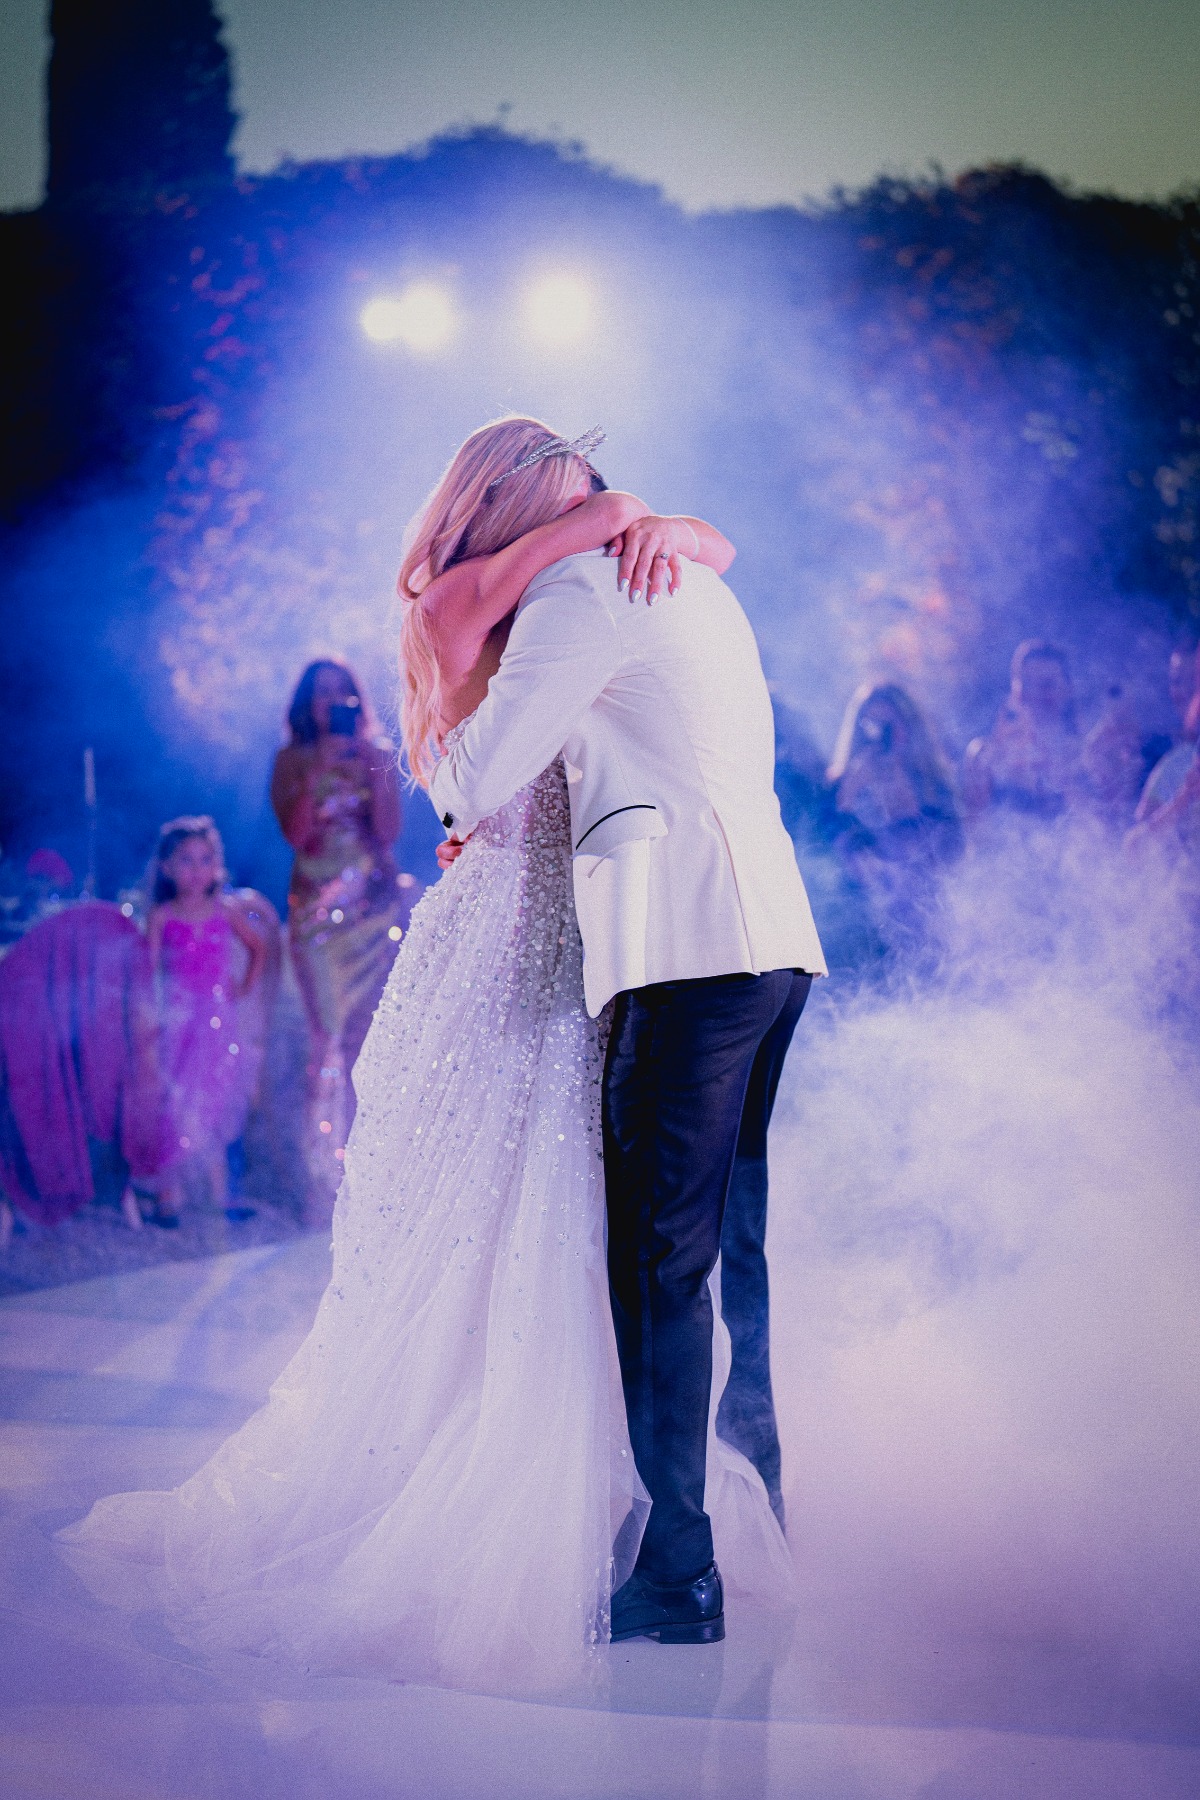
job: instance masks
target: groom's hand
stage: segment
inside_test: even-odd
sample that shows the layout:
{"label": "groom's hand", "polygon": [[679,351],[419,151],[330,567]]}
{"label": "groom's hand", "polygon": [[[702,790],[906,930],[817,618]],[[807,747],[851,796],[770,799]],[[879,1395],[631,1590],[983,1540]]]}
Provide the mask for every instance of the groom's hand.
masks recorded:
{"label": "groom's hand", "polygon": [[438,845],[436,849],[436,856],[439,866],[443,872],[449,869],[461,854],[467,840],[451,836]]}

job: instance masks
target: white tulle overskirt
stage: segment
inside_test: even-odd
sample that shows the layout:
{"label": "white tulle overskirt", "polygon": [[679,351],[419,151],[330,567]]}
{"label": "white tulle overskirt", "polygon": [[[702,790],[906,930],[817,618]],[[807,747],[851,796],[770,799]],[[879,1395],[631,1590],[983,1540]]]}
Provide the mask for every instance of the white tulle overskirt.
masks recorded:
{"label": "white tulle overskirt", "polygon": [[[647,1505],[630,1453],[607,1295],[600,1130],[601,1032],[584,1011],[579,940],[571,900],[567,801],[561,766],[553,767],[478,830],[459,861],[417,907],[353,1076],[359,1100],[333,1226],[333,1273],[308,1337],[272,1388],[266,1404],[177,1490],[108,1496],[59,1538],[74,1567],[104,1600],[162,1611],[177,1638],[196,1648],[275,1655],[315,1671],[373,1675],[505,1693],[555,1694],[587,1678],[607,1637],[609,1594],[631,1567]],[[735,1581],[777,1598],[791,1577],[786,1549],[750,1465],[724,1449],[713,1455],[709,1493],[720,1553]]]}

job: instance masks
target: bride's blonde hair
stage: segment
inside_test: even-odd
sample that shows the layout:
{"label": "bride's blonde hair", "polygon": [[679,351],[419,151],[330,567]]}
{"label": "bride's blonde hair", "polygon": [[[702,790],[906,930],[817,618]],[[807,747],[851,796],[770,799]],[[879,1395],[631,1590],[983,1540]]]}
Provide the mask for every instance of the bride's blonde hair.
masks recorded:
{"label": "bride's blonde hair", "polygon": [[516,465],[547,442],[563,442],[542,420],[512,415],[478,428],[461,445],[418,515],[398,577],[397,590],[402,606],[400,645],[402,738],[412,778],[427,788],[442,734],[442,690],[436,645],[423,594],[434,578],[456,563],[496,552],[537,526],[558,517],[583,474],[591,474],[589,464],[577,454],[550,454],[514,474]]}

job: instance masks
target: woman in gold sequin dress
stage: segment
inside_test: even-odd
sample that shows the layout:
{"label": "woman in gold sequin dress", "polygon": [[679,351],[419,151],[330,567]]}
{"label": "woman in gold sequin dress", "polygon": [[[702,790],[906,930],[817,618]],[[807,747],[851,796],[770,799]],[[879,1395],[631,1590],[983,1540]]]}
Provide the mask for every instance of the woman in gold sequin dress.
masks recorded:
{"label": "woman in gold sequin dress", "polygon": [[277,753],[271,784],[272,803],[282,831],[295,852],[288,902],[288,943],[309,1027],[307,1151],[313,1208],[332,1205],[354,1108],[349,1076],[381,996],[401,936],[403,899],[392,849],[401,827],[399,782],[394,747],[374,728],[353,672],[341,662],[323,659],[310,663],[299,680],[287,716],[292,740]]}
{"label": "woman in gold sequin dress", "polygon": [[[334,1219],[332,1276],[309,1335],[256,1414],[174,1492],[112,1495],[62,1535],[73,1565],[97,1594],[120,1605],[160,1607],[177,1637],[195,1647],[275,1655],[307,1668],[534,1696],[561,1695],[604,1675],[611,1591],[632,1569],[648,1504],[632,1462],[608,1296],[599,1107],[603,1060],[602,1026],[585,1013],[580,940],[572,902],[569,804],[560,757],[474,831],[463,852],[415,909],[354,1073],[359,1102]],[[503,421],[472,434],[425,507],[402,572],[407,680],[405,739],[411,765],[423,768],[422,667],[441,696],[432,735],[446,744],[487,690],[519,595],[540,568],[623,535],[636,575],[660,552],[648,593],[664,585],[676,552],[703,557],[726,543],[702,521],[651,518],[631,495],[590,493],[594,473],[577,448],[528,419]],[[732,1583],[775,1597],[790,1581],[787,1551],[756,1471],[710,1435],[708,1504]]]}

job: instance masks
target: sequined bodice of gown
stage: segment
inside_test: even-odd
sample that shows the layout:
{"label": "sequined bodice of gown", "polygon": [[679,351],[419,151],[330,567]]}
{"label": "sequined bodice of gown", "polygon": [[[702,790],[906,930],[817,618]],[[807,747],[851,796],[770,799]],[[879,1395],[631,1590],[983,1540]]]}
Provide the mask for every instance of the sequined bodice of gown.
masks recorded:
{"label": "sequined bodice of gown", "polygon": [[[64,1534],[74,1566],[106,1600],[162,1605],[177,1636],[195,1646],[277,1653],[312,1669],[431,1681],[502,1693],[558,1693],[598,1670],[611,1590],[635,1554],[646,1503],[630,1456],[606,1283],[599,1107],[603,1057],[597,1026],[583,1010],[581,949],[572,905],[567,791],[559,762],[478,827],[458,862],[417,905],[354,1074],[360,1100],[334,1220],[332,1277],[308,1338],[273,1387],[267,1404],[174,1493],[110,1496]],[[787,1577],[786,1554],[760,1484],[744,1503],[776,1544],[763,1581],[776,1590]]]}

